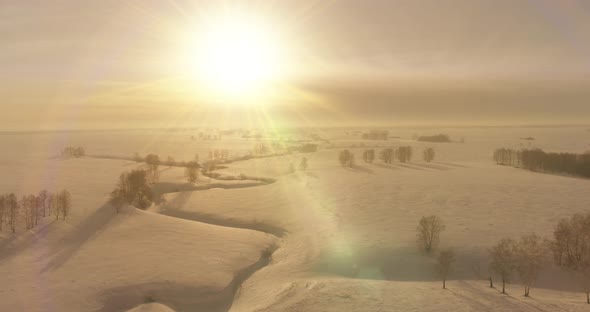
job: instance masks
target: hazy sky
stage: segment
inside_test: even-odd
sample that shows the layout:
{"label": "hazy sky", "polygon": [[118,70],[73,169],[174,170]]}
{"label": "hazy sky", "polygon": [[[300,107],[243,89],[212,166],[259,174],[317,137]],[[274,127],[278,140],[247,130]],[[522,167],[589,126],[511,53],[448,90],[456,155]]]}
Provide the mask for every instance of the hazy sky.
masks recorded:
{"label": "hazy sky", "polygon": [[[0,2],[0,106],[0,130],[53,128],[148,127],[243,121],[244,112],[252,115],[251,120],[271,120],[277,124],[310,123],[437,124],[587,123],[590,116],[590,0],[430,0],[257,1],[135,0],[23,0]],[[273,26],[288,49],[289,74],[283,85],[291,91],[287,97],[279,98],[263,108],[217,106],[193,95],[190,86],[177,80],[182,71],[176,61],[196,21],[225,7],[253,14]]]}

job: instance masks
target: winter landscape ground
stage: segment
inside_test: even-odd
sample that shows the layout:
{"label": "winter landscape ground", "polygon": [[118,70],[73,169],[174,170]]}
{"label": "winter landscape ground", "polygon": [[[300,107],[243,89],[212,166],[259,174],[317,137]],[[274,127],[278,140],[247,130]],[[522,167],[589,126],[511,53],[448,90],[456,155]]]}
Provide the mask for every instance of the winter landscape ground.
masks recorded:
{"label": "winter landscape ground", "polygon": [[[363,141],[360,134],[367,129],[295,129],[249,140],[235,133],[222,136],[221,140],[194,139],[198,130],[150,130],[66,132],[1,133],[0,173],[0,193],[25,194],[66,189],[71,193],[72,209],[65,221],[43,217],[32,230],[19,225],[15,235],[5,227],[0,233],[0,311],[587,311],[584,292],[569,273],[551,265],[544,269],[527,298],[517,278],[508,286],[506,295],[488,285],[489,249],[502,238],[533,233],[551,239],[557,220],[588,211],[590,180],[496,165],[491,159],[495,147],[537,147],[549,151],[580,153],[590,149],[590,134],[585,127],[513,128],[389,128],[390,140]],[[209,176],[201,175],[195,184],[186,182],[184,167],[159,165],[159,180],[153,183],[154,203],[144,211],[127,205],[117,214],[108,199],[121,173],[147,165],[131,160],[134,154],[157,154],[162,159],[193,160],[196,153],[203,164],[213,149],[228,149],[232,161],[218,165]],[[422,216],[437,214],[445,223],[439,248],[453,248],[457,260],[444,290],[436,269],[436,257],[420,251],[416,243],[416,226]],[[294,141],[305,138],[313,132],[318,151],[243,158],[259,143],[270,144],[284,136]],[[416,155],[411,162],[386,164],[378,160],[365,164],[360,157],[368,145],[380,148],[412,145]],[[417,142],[415,136],[448,133],[455,141],[450,143]],[[85,157],[71,158],[59,156],[63,146],[85,146]],[[337,157],[344,148],[356,154],[356,166],[342,167]],[[433,147],[437,154],[433,162],[424,162],[420,155],[425,147]],[[296,168],[304,156],[309,161],[307,170]]]}

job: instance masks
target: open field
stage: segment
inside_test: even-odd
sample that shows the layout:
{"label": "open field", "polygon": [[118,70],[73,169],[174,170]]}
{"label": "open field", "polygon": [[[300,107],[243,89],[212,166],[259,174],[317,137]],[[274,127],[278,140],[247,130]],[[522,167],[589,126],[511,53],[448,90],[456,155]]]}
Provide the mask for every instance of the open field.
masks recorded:
{"label": "open field", "polygon": [[[314,129],[323,139],[319,151],[237,161],[215,170],[222,178],[200,177],[196,185],[185,182],[183,168],[160,165],[160,180],[154,184],[157,202],[145,211],[128,207],[118,214],[106,203],[120,173],[146,165],[122,159],[152,153],[189,162],[197,154],[204,161],[211,149],[227,149],[235,156],[245,155],[259,141],[231,134],[216,141],[192,139],[193,132],[145,131],[119,131],[1,134],[0,143],[7,150],[0,154],[0,193],[14,192],[20,195],[46,189],[52,191],[67,188],[72,194],[73,210],[65,222],[46,218],[34,230],[0,231],[0,310],[13,311],[446,311],[586,311],[583,293],[568,274],[556,268],[548,268],[541,275],[529,298],[524,298],[518,281],[508,287],[508,296],[486,286],[488,274],[488,249],[503,237],[517,237],[533,232],[550,239],[557,220],[588,211],[590,180],[532,172],[493,164],[492,153],[496,147],[538,147],[550,151],[583,152],[590,149],[590,132],[581,127],[564,128],[518,128],[390,129],[390,135],[400,136],[386,141],[362,141],[356,129]],[[441,237],[441,248],[453,247],[458,261],[444,291],[436,274],[434,258],[418,251],[415,240],[419,217],[432,214],[440,216],[447,226]],[[386,164],[377,159],[373,164],[362,163],[363,146],[403,146],[415,147],[413,162]],[[83,145],[89,155],[107,156],[102,158],[63,159],[57,155],[65,145]],[[455,141],[464,138],[465,143],[430,143],[411,140],[414,135],[430,135],[447,132]],[[345,147],[355,153],[358,164],[351,169],[340,166],[337,155]],[[436,160],[426,164],[420,156],[425,146],[436,149]],[[303,156],[309,160],[309,170],[290,172],[289,164],[298,164]],[[531,136],[535,141],[519,139]]]}

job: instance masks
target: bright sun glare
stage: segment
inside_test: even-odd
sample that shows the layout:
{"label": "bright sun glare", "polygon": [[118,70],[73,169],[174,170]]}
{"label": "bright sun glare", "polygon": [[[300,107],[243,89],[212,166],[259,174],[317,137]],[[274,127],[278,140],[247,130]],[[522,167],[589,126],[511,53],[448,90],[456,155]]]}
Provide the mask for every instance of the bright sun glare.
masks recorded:
{"label": "bright sun glare", "polygon": [[227,95],[242,95],[246,93],[258,92],[277,79],[280,71],[280,60],[281,54],[279,40],[269,26],[251,19],[233,16],[229,18],[219,19],[207,23],[201,24],[196,31],[192,39],[188,63],[191,75],[210,90]]}

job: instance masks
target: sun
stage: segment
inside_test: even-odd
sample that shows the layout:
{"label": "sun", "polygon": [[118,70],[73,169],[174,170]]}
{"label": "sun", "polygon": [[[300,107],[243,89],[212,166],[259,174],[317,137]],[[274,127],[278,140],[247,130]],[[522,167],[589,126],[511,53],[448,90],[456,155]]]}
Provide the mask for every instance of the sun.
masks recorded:
{"label": "sun", "polygon": [[190,46],[187,58],[187,69],[190,75],[209,90],[218,93],[229,95],[243,95],[247,93],[255,93],[267,87],[279,78],[281,71],[281,61],[282,55],[280,39],[272,30],[273,28],[256,19],[233,15],[209,20],[199,24],[190,41]]}

